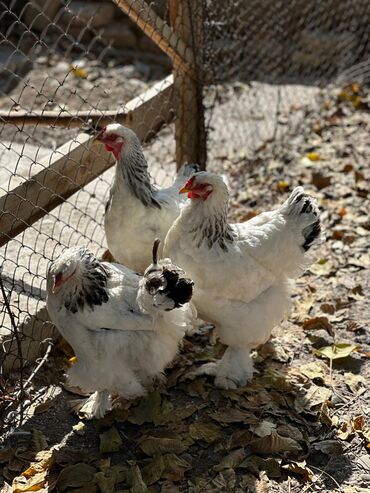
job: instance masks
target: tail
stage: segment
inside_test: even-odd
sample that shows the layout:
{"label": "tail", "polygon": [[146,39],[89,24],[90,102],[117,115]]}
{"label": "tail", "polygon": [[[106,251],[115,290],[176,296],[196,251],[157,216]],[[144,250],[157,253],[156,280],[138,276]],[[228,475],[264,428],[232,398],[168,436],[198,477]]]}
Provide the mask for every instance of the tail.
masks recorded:
{"label": "tail", "polygon": [[177,173],[177,176],[175,180],[174,185],[176,189],[176,193],[178,190],[184,186],[187,181],[192,175],[200,170],[200,169],[199,165],[195,164],[190,164],[186,163],[181,166]]}
{"label": "tail", "polygon": [[281,208],[282,214],[288,219],[296,222],[299,227],[304,240],[302,246],[303,250],[306,252],[319,240],[322,234],[322,226],[320,220],[320,213],[315,199],[306,194],[302,187],[296,187]]}
{"label": "tail", "polygon": [[146,270],[140,284],[138,296],[138,301],[141,307],[146,311],[152,311],[152,308],[167,311],[169,311],[182,306],[191,300],[193,292],[193,280],[180,276],[185,273],[179,268],[171,263],[170,259],[163,259],[158,262],[157,254],[160,240],[156,238],[153,248],[153,262]]}

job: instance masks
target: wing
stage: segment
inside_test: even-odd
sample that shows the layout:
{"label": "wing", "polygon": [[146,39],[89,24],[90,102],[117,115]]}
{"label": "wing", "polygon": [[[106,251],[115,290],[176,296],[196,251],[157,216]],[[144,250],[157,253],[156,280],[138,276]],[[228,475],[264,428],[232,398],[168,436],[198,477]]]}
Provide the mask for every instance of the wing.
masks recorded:
{"label": "wing", "polygon": [[155,329],[152,317],[142,312],[136,301],[139,283],[141,277],[126,267],[118,264],[102,263],[110,274],[108,285],[108,293],[109,297],[108,301],[99,305],[94,305],[92,309],[86,309],[82,311],[78,311],[75,315],[79,322],[89,330],[96,331],[108,330],[127,331],[153,331]]}

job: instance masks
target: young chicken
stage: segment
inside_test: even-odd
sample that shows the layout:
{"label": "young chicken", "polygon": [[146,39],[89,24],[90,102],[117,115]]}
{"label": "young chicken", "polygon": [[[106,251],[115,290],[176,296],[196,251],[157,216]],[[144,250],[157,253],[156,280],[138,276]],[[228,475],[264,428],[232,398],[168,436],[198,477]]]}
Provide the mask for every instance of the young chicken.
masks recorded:
{"label": "young chicken", "polygon": [[67,248],[51,265],[47,274],[47,307],[52,321],[72,347],[77,357],[77,363],[70,368],[67,374],[70,384],[88,392],[94,392],[86,402],[81,410],[87,418],[102,417],[111,407],[110,394],[118,394],[129,400],[144,395],[155,377],[161,376],[164,369],[175,357],[184,334],[195,316],[194,310],[188,303],[191,299],[193,282],[180,276],[184,272],[166,259],[157,262],[157,250],[160,242],[156,240],[153,252],[153,262],[142,277],[122,265],[100,262],[90,251],[79,247]]}
{"label": "young chicken", "polygon": [[190,200],[167,234],[164,250],[166,256],[171,256],[174,262],[182,266],[195,283],[193,300],[201,318],[213,323],[222,342],[228,346],[221,360],[216,363],[209,363],[197,371],[214,375],[216,385],[223,388],[235,388],[243,385],[254,376],[250,351],[268,340],[272,330],[284,317],[290,308],[290,294],[293,280],[301,274],[309,262],[306,253],[320,236],[321,228],[318,208],[314,200],[305,193],[302,187],[295,188],[289,198],[279,209],[264,213],[246,222],[239,224],[229,224],[227,220],[229,195],[227,188],[220,176],[207,172],[199,172],[192,176],[180,192],[187,193]]}
{"label": "young chicken", "polygon": [[105,212],[105,231],[109,250],[115,260],[138,272],[142,273],[150,261],[150,249],[156,237],[164,238],[169,228],[180,212],[180,203],[185,201],[177,194],[189,177],[195,170],[194,166],[184,165],[179,171],[176,179],[171,187],[164,189],[157,189],[151,182],[147,163],[139,139],[132,130],[119,124],[110,124],[100,131],[96,138],[105,145],[106,150],[113,153],[117,161],[114,182],[112,186]]}

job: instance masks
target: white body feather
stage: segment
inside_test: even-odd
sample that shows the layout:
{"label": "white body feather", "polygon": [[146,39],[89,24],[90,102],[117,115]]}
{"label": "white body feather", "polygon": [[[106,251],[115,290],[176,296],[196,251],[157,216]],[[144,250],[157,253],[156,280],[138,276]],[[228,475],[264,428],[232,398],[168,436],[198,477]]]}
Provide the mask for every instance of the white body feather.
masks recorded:
{"label": "white body feather", "polygon": [[161,207],[149,206],[143,204],[132,192],[126,181],[120,175],[119,170],[117,170],[114,184],[111,191],[111,198],[105,213],[105,229],[108,247],[115,260],[129,267],[135,271],[142,273],[151,261],[150,255],[151,247],[155,238],[165,238],[168,230],[180,212],[180,205],[184,203],[178,192],[188,178],[181,170],[173,185],[167,189],[155,190],[154,195]]}
{"label": "white body feather", "polygon": [[[71,384],[89,392],[117,393],[128,399],[143,395],[155,377],[160,376],[165,368],[175,357],[184,334],[191,323],[194,315],[193,310],[188,304],[171,311],[164,311],[152,305],[153,299],[145,290],[143,278],[122,265],[101,263],[109,274],[106,288],[109,295],[108,301],[100,305],[85,306],[74,314],[64,306],[62,293],[52,294],[52,275],[48,275],[48,284],[47,307],[51,318],[63,336],[73,348],[77,357],[77,363],[70,368],[67,374]],[[94,408],[93,416],[102,416],[108,407],[108,402],[103,402]]]}
{"label": "white body feather", "polygon": [[[318,219],[314,214],[297,215],[292,204],[284,203],[280,209],[262,214],[244,223],[229,225],[229,231],[234,241],[225,242],[227,251],[216,241],[210,246],[204,231],[216,234],[221,228],[217,221],[224,222],[225,230],[228,196],[227,189],[215,181],[212,194],[205,200],[191,200],[169,231],[165,241],[164,254],[171,257],[175,263],[182,266],[194,281],[194,292],[193,299],[200,317],[213,323],[223,343],[230,346],[216,371],[216,381],[220,386],[227,387],[243,384],[252,377],[253,368],[249,356],[249,351],[268,340],[272,330],[286,315],[291,305],[290,296],[292,280],[302,273],[307,260],[302,246],[305,241],[301,231]],[[304,191],[297,188],[296,194]]]}

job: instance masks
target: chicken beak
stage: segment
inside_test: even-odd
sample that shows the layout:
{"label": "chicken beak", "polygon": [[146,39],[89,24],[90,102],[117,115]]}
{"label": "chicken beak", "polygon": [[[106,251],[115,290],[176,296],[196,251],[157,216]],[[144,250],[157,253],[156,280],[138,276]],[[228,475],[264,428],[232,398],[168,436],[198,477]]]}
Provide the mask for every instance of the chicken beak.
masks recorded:
{"label": "chicken beak", "polygon": [[54,276],[54,281],[52,289],[52,294],[57,294],[60,289],[63,282],[63,279],[61,274],[59,273]]}
{"label": "chicken beak", "polygon": [[190,189],[185,186],[183,188],[179,190],[179,194],[187,193],[190,192]]}

